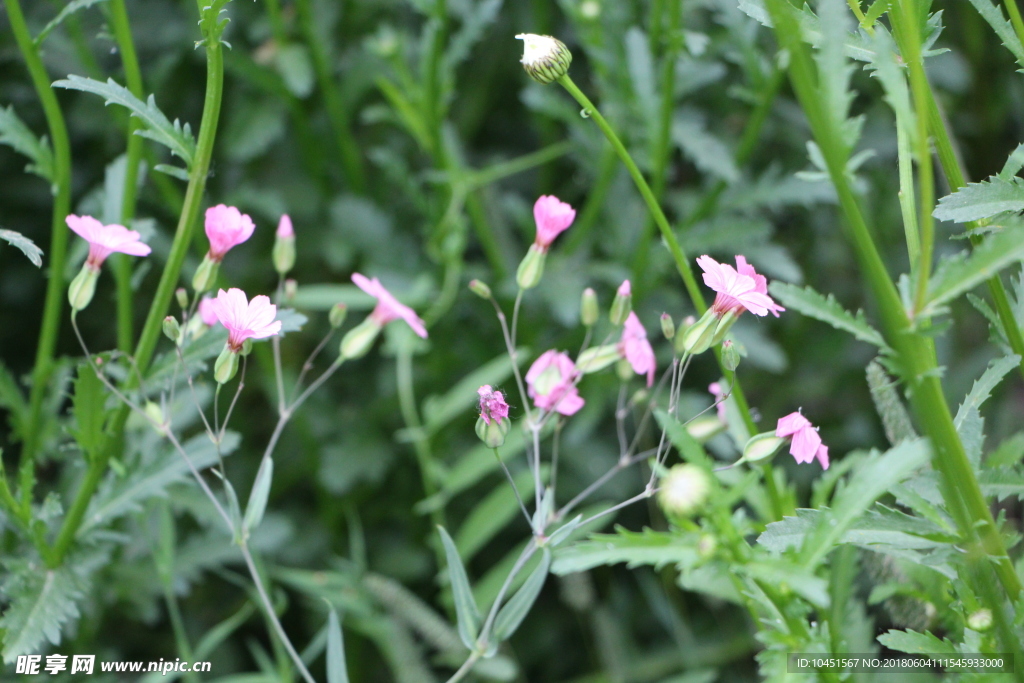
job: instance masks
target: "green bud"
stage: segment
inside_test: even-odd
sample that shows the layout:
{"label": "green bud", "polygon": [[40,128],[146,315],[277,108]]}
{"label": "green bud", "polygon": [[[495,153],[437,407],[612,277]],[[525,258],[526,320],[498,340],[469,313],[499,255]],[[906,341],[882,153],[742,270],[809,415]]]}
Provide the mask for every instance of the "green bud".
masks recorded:
{"label": "green bud", "polygon": [[775,436],[775,432],[766,432],[756,435],[750,438],[744,447],[741,462],[754,463],[769,460],[774,457],[782,445],[786,443],[787,439]]}
{"label": "green bud", "polygon": [[286,302],[291,302],[295,299],[297,292],[297,281],[294,279],[286,279],[284,282],[284,297]]}
{"label": "green bud", "polygon": [[223,385],[232,379],[237,372],[239,363],[239,354],[231,350],[229,346],[225,344],[224,348],[217,359],[214,368],[214,378],[218,383]]}
{"label": "green bud", "polygon": [[698,511],[705,503],[711,491],[711,481],[709,475],[700,467],[690,464],[682,464],[673,466],[661,481],[658,500],[664,512],[670,517],[675,516],[687,517]]}
{"label": "green bud", "polygon": [[343,303],[337,303],[330,309],[328,319],[332,328],[336,329],[342,326],[347,316],[347,305]]}
{"label": "green bud", "polygon": [[286,236],[276,235],[275,241],[272,251],[272,258],[275,269],[279,274],[283,275],[289,272],[294,266],[296,257],[295,240],[294,235]]}
{"label": "green bud", "polygon": [[632,378],[634,373],[631,365],[628,360],[621,358],[616,364],[616,371],[617,375],[621,381],[626,382]]}
{"label": "green bud", "polygon": [[726,370],[731,372],[737,369],[741,361],[741,356],[735,344],[730,340],[725,340],[722,347],[722,357],[723,365]]}
{"label": "green bud", "polygon": [[717,550],[718,544],[716,537],[711,534],[702,534],[698,541],[697,548],[699,557],[703,560],[708,560],[712,558]]}
{"label": "green bud", "polygon": [[686,351],[683,347],[686,333],[696,322],[695,316],[686,316],[681,322],[680,326],[677,330],[674,339],[674,349],[677,354],[681,354]]}
{"label": "green bud", "polygon": [[613,325],[622,325],[632,310],[632,303],[631,288],[629,281],[625,281],[619,288],[613,301],[610,311],[610,319]]}
{"label": "green bud", "polygon": [[510,428],[510,421],[507,419],[492,419],[489,424],[481,416],[477,421],[475,428],[477,436],[490,448],[499,448],[504,444],[506,436]]}
{"label": "green bud", "polygon": [[524,41],[524,54],[521,61],[527,73],[535,80],[543,84],[548,84],[567,74],[572,60],[572,54],[562,42],[550,36],[531,34],[520,34],[515,37]]}
{"label": "green bud", "polygon": [[382,328],[376,320],[369,317],[346,334],[340,343],[340,356],[346,360],[353,360],[363,357],[371,348]]}
{"label": "green bud", "polygon": [[617,361],[621,358],[617,345],[611,344],[588,348],[581,353],[577,360],[576,366],[582,373],[587,374],[597,372],[606,368]]}
{"label": "green bud", "polygon": [[68,294],[69,303],[73,310],[78,311],[82,310],[88,306],[94,295],[95,289],[99,274],[99,270],[94,268],[86,263],[69,285]]}
{"label": "green bud", "polygon": [[673,319],[669,314],[663,313],[660,319],[662,332],[666,340],[673,340],[676,334],[676,331]]}
{"label": "green bud", "polygon": [[599,305],[596,293],[593,289],[588,287],[583,292],[581,300],[581,321],[584,326],[591,327],[596,323],[600,315]]}
{"label": "green bud", "polygon": [[968,617],[967,624],[969,628],[975,631],[982,632],[987,631],[993,627],[993,615],[990,609],[984,608],[973,613]]}
{"label": "green bud", "polygon": [[481,298],[488,300],[492,298],[492,293],[490,287],[485,283],[477,279],[474,279],[469,282],[469,289],[475,294]]}
{"label": "green bud", "polygon": [[722,342],[726,335],[739,316],[739,312],[734,309],[730,309],[720,320],[715,330],[711,343],[712,347]]}
{"label": "green bud", "polygon": [[691,420],[686,424],[686,429],[690,436],[700,443],[705,443],[718,434],[725,430],[726,426],[723,422],[718,419],[716,415],[702,415]]}
{"label": "green bud", "polygon": [[180,338],[181,328],[177,319],[172,316],[168,316],[164,319],[162,327],[164,335],[169,339],[177,344]]}
{"label": "green bud", "polygon": [[158,433],[163,434],[166,429],[166,418],[160,405],[152,401],[147,401],[144,407],[144,412],[153,427]]}
{"label": "green bud", "polygon": [[183,309],[187,309],[189,304],[189,298],[186,288],[180,287],[175,290],[175,296],[179,307]]}
{"label": "green bud", "polygon": [[219,262],[212,260],[208,253],[195,272],[192,283],[193,288],[198,295],[212,288],[216,281],[219,269]]}
{"label": "green bud", "polygon": [[683,333],[682,350],[692,355],[698,355],[706,351],[711,346],[719,320],[713,311],[709,309],[702,318],[691,326]]}
{"label": "green bud", "polygon": [[517,271],[516,281],[519,287],[524,290],[536,287],[542,279],[543,275],[546,257],[546,249],[534,244],[530,246],[527,254],[521,262]]}

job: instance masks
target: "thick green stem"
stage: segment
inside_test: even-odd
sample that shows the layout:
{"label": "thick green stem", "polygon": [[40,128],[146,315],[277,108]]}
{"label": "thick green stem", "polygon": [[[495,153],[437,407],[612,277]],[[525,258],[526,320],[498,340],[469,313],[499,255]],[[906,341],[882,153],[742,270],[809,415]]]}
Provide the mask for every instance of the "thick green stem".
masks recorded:
{"label": "thick green stem", "polygon": [[[125,74],[125,81],[130,92],[140,99],[144,99],[142,76],[131,32],[129,20],[124,0],[109,0],[109,16],[111,25],[120,53]],[[130,257],[117,253],[113,258],[117,291],[117,333],[118,347],[122,352],[130,353],[134,340],[131,278],[132,274]],[[128,117],[128,124],[126,152],[126,166],[120,220],[121,224],[127,226],[135,215],[139,168],[143,150],[143,139],[134,133],[141,125],[135,117]]]}
{"label": "thick green stem", "polygon": [[[207,63],[207,82],[205,99],[196,152],[185,197],[170,253],[135,351],[135,361],[140,373],[144,373],[151,361],[162,332],[162,322],[167,313],[186,256],[188,252],[201,207],[218,125],[223,91],[223,53],[220,41],[208,36],[206,41]],[[110,459],[119,445],[130,411],[128,405],[123,405],[115,415],[111,428],[112,438],[107,438],[107,444],[90,463],[82,483],[60,529],[48,562],[52,566],[58,566],[63,560],[71,546],[90,501],[105,473]],[[137,373],[131,373],[126,383],[126,391],[138,387]]]}
{"label": "thick green stem", "polygon": [[1022,20],[1021,14],[1017,5],[1017,0],[1005,0],[1004,3],[1009,14],[1011,23],[1018,38],[1024,45],[1024,20]]}
{"label": "thick green stem", "polygon": [[784,0],[767,0],[766,5],[772,18],[779,43],[790,53],[789,73],[794,89],[808,119],[815,138],[824,155],[845,216],[849,235],[862,269],[877,301],[887,340],[897,352],[903,378],[907,385],[915,414],[932,444],[934,465],[941,473],[946,504],[965,539],[970,542],[977,541],[991,561],[1008,596],[1014,602],[1021,591],[1021,583],[1010,560],[955,427],[939,381],[934,346],[930,338],[915,331],[877,249],[846,173],[847,150],[823,109],[817,86],[817,75],[790,5]]}
{"label": "thick green stem", "polygon": [[19,0],[4,0],[11,28],[24,59],[47,120],[54,157],[53,178],[55,193],[51,225],[51,240],[49,254],[49,279],[44,307],[42,325],[32,377],[28,417],[23,427],[23,443],[20,462],[20,503],[27,512],[31,503],[35,480],[34,468],[36,455],[41,444],[41,412],[48,382],[51,374],[65,295],[63,274],[65,266],[68,231],[64,222],[70,210],[71,194],[71,159],[69,138],[62,113],[37,47],[29,32]]}

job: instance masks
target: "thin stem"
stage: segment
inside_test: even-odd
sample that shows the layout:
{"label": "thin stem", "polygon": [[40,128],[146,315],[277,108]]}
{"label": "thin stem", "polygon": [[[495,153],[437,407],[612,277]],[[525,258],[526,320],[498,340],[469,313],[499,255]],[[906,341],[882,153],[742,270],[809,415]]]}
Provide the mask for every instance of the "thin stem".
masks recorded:
{"label": "thin stem", "polygon": [[1011,23],[1018,38],[1024,45],[1024,20],[1022,20],[1021,14],[1017,5],[1017,0],[1003,0],[1009,14]]}
{"label": "thin stem", "polygon": [[219,451],[219,445],[223,438],[232,414],[242,391],[245,385],[245,379],[247,364],[247,357],[243,357],[241,371],[239,377],[239,381],[235,393],[220,429],[217,441]]}
{"label": "thin stem", "polygon": [[536,535],[529,540],[501,587],[490,609],[477,641],[478,646],[486,646],[491,633],[494,621],[501,606],[504,597],[510,588],[515,578],[538,548]]}
{"label": "thin stem", "polygon": [[514,375],[522,404],[528,421],[532,421],[532,415],[529,400],[519,367],[516,349],[511,335],[508,328],[506,316],[497,302],[492,296],[490,300],[495,310],[502,330],[507,352],[510,358]]}
{"label": "thin stem", "polygon": [[63,115],[38,49],[29,32],[19,0],[4,0],[10,25],[19,49],[23,56],[46,119],[53,151],[53,185],[55,192],[51,223],[51,239],[49,253],[48,283],[42,318],[42,324],[32,376],[28,415],[23,428],[23,441],[20,459],[20,492],[21,505],[27,512],[30,508],[35,482],[35,458],[40,447],[42,407],[52,370],[65,295],[64,278],[68,232],[64,222],[70,210],[71,196],[71,158],[69,138]]}
{"label": "thin stem", "polygon": [[581,521],[579,526],[584,526],[600,518],[617,511],[634,503],[651,497],[657,493],[660,489],[647,486],[643,492],[592,516]]}
{"label": "thin stem", "polygon": [[456,683],[464,678],[471,671],[473,667],[482,655],[479,651],[473,651],[464,664],[454,673],[452,677],[448,679],[448,683]]}
{"label": "thin stem", "polygon": [[501,466],[513,491],[517,501],[526,520],[528,525],[532,523],[528,512],[514,480],[510,472],[501,457],[497,448],[494,448],[493,451],[497,460]]}
{"label": "thin stem", "polygon": [[302,368],[293,388],[292,393],[296,393],[305,377],[312,368],[315,360],[323,349],[333,337],[336,330],[332,329],[317,345],[303,364]]}

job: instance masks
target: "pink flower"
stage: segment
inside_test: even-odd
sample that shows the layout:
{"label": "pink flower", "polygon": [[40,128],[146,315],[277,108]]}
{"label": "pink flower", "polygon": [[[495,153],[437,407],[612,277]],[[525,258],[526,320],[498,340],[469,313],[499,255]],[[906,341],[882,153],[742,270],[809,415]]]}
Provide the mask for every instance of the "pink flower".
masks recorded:
{"label": "pink flower", "polygon": [[294,237],[294,232],[292,223],[290,217],[286,214],[281,216],[276,232],[276,236],[281,238]]}
{"label": "pink flower", "polygon": [[[619,345],[619,350],[621,354],[630,364],[637,374],[647,374],[647,387],[652,386],[656,367],[656,361],[653,349],[647,338],[645,329],[634,312],[630,312],[625,321],[622,335]],[[628,287],[628,281],[623,285]]]}
{"label": "pink flower", "polygon": [[816,428],[798,411],[781,418],[778,422],[775,434],[779,438],[792,437],[790,452],[798,463],[811,463],[816,457],[825,471],[829,468],[828,448],[823,444]]}
{"label": "pink flower", "polygon": [[99,269],[106,258],[112,253],[116,252],[136,256],[145,256],[151,253],[151,248],[140,241],[140,234],[117,224],[105,225],[91,216],[68,215],[65,222],[71,230],[86,240],[90,246],[86,264],[95,270]]}
{"label": "pink flower", "polygon": [[406,322],[419,337],[427,339],[427,333],[424,322],[420,319],[412,309],[398,302],[381,284],[377,278],[370,279],[359,273],[354,273],[351,280],[362,290],[377,299],[378,303],[371,316],[382,327],[389,322],[400,318]]}
{"label": "pink flower", "polygon": [[627,279],[621,284],[617,291],[617,296],[622,297],[631,297],[631,282]]}
{"label": "pink flower", "polygon": [[209,327],[216,325],[219,321],[216,313],[214,309],[214,300],[210,297],[202,297],[198,307],[198,312],[202,322]]}
{"label": "pink flower", "polygon": [[493,391],[491,385],[483,385],[477,390],[480,397],[480,416],[488,425],[491,424],[491,420],[498,421],[508,417],[509,407],[500,391]]}
{"label": "pink flower", "polygon": [[248,301],[244,292],[237,288],[231,288],[227,291],[219,290],[217,297],[211,301],[210,306],[219,321],[229,332],[228,345],[232,351],[238,352],[246,339],[262,339],[276,335],[281,331],[282,321],[275,321],[277,307],[270,303],[268,296],[260,295]]}
{"label": "pink flower", "polygon": [[541,196],[536,202],[534,208],[534,216],[537,229],[535,243],[541,250],[546,250],[560,233],[567,229],[573,223],[576,213],[569,204],[561,202],[556,196]]}
{"label": "pink flower", "polygon": [[205,231],[210,243],[209,258],[215,262],[220,262],[230,249],[248,240],[254,232],[255,226],[252,220],[247,214],[243,214],[235,207],[229,207],[221,204],[216,206],[208,208],[205,215]]}
{"label": "pink flower", "polygon": [[566,353],[549,350],[540,356],[532,365],[526,375],[529,396],[534,399],[535,406],[542,410],[554,411],[567,416],[573,415],[581,409],[585,402],[578,394],[575,383],[579,373],[575,365]]}
{"label": "pink flower", "polygon": [[765,316],[769,311],[778,318],[779,312],[786,310],[775,303],[767,293],[767,284],[765,276],[756,273],[743,256],[736,256],[737,270],[727,264],[721,264],[705,254],[698,258],[697,262],[704,272],[703,278],[706,285],[718,293],[712,308],[720,317],[733,310],[738,315],[747,310],[758,316]]}
{"label": "pink flower", "polygon": [[718,382],[714,382],[708,386],[708,390],[712,395],[715,401],[718,419],[724,424],[727,420],[726,408],[725,401],[725,394]]}

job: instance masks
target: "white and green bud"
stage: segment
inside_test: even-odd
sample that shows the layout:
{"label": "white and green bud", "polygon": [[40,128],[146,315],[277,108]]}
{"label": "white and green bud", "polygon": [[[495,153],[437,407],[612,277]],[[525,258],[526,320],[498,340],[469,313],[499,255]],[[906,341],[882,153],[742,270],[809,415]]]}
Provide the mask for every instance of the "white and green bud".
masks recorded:
{"label": "white and green bud", "polygon": [[579,356],[576,363],[577,368],[584,374],[594,373],[604,369],[622,358],[617,345],[611,344],[609,345],[596,346],[584,350]]}
{"label": "white and green bud", "polygon": [[672,467],[662,480],[658,496],[658,500],[664,512],[670,517],[688,517],[701,509],[707,500],[711,490],[711,481],[709,475],[700,467],[690,464],[682,464]]}
{"label": "white and green bud", "polygon": [[88,306],[94,296],[96,285],[99,275],[99,269],[93,267],[86,263],[69,285],[68,292],[68,297],[71,308],[76,311],[82,310]]}
{"label": "white and green bud", "polygon": [[239,364],[239,354],[231,349],[226,343],[224,348],[216,360],[214,370],[214,378],[220,384],[224,384],[230,381],[234,377],[237,372]]}
{"label": "white and green bud", "polygon": [[969,616],[967,622],[968,627],[973,630],[979,632],[985,632],[992,628],[993,624],[993,615],[990,609],[984,608],[976,611]]}
{"label": "white and green bud", "polygon": [[198,295],[209,290],[213,287],[216,282],[219,270],[219,262],[214,260],[207,254],[195,272],[192,283],[193,288]]}
{"label": "white and green bud", "polygon": [[617,326],[623,324],[632,310],[632,306],[631,285],[627,279],[618,289],[610,310],[610,320],[612,324]]}
{"label": "white and green bud", "polygon": [[737,369],[741,361],[741,355],[734,342],[728,339],[723,342],[722,351],[722,360],[725,370],[732,372]]}
{"label": "white and green bud", "polygon": [[660,318],[661,328],[665,338],[670,341],[674,339],[676,334],[676,329],[672,317],[667,313],[663,313]]}
{"label": "white and green bud", "polygon": [[677,354],[681,354],[684,353],[683,343],[684,343],[686,333],[696,322],[695,316],[686,316],[681,322],[679,327],[677,328],[675,337],[674,338],[674,349]]}
{"label": "white and green bud", "polygon": [[166,433],[167,420],[163,410],[160,405],[152,401],[147,401],[144,407],[143,411],[149,420],[151,425],[157,433],[162,434]]}
{"label": "white and green bud", "polygon": [[727,426],[715,415],[702,415],[689,421],[686,425],[686,429],[690,436],[700,443],[705,443],[718,434],[724,431]]}
{"label": "white and green bud", "polygon": [[362,357],[368,353],[382,328],[380,324],[370,316],[346,334],[340,343],[340,355],[345,360],[354,360]]}
{"label": "white and green bud", "polygon": [[524,290],[536,287],[540,282],[543,276],[544,269],[546,258],[546,248],[533,243],[518,267],[516,281],[519,287]]}
{"label": "white and green bud", "polygon": [[187,291],[184,287],[180,287],[175,290],[175,294],[176,300],[180,308],[187,309],[189,305],[189,297]]}
{"label": "white and green bud", "polygon": [[531,34],[517,34],[516,39],[524,40],[524,53],[521,62],[527,73],[535,80],[543,84],[549,84],[567,74],[572,60],[572,55],[564,43],[555,38],[550,36]]}
{"label": "white and green bud", "polygon": [[755,463],[767,461],[774,457],[784,443],[786,443],[787,439],[775,436],[775,432],[765,432],[755,435],[749,439],[744,447],[742,457],[740,462]]}
{"label": "white and green bud", "polygon": [[600,315],[598,299],[595,290],[589,287],[583,291],[581,299],[581,322],[586,327],[592,327],[597,321]]}
{"label": "white and green bud", "polygon": [[475,428],[477,436],[490,448],[498,448],[503,445],[510,428],[510,422],[507,418],[497,419],[491,419],[489,423],[482,416],[478,418]]}
{"label": "white and green bud", "polygon": [[700,320],[688,327],[682,335],[681,351],[694,355],[698,355],[708,350],[711,346],[719,321],[718,317],[712,310],[708,310]]}
{"label": "white and green bud", "polygon": [[339,302],[330,309],[328,317],[329,323],[332,328],[337,329],[342,326],[347,316],[347,305]]}
{"label": "white and green bud", "polygon": [[164,335],[173,342],[177,344],[181,338],[181,327],[177,319],[172,316],[166,316],[163,322],[162,327]]}
{"label": "white and green bud", "polygon": [[296,256],[295,239],[294,235],[281,235],[279,234],[275,236],[275,242],[272,251],[272,258],[275,269],[282,276],[290,271],[294,267]]}
{"label": "white and green bud", "polygon": [[475,294],[481,298],[489,301],[492,297],[492,293],[490,287],[485,283],[477,279],[474,279],[469,282],[469,289]]}
{"label": "white and green bud", "polygon": [[286,279],[284,282],[284,297],[286,302],[292,302],[295,298],[297,294],[297,281],[294,279]]}

